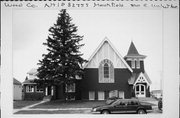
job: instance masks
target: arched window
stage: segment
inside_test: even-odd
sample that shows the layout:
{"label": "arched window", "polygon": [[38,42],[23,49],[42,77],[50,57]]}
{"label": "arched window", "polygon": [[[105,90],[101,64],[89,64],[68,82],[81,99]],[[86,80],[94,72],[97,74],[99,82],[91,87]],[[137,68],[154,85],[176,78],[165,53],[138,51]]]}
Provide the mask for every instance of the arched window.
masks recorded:
{"label": "arched window", "polygon": [[104,78],[109,78],[109,66],[106,62],[104,65]]}
{"label": "arched window", "polygon": [[99,83],[114,83],[114,69],[113,64],[110,60],[106,59],[102,61],[101,60],[99,67]]}

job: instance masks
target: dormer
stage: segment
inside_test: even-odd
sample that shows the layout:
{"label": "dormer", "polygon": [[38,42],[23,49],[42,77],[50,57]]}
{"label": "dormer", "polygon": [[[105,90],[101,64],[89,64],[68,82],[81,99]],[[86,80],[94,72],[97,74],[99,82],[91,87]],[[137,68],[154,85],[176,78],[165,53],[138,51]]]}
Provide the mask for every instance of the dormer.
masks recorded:
{"label": "dormer", "polygon": [[37,69],[33,68],[28,72],[27,71],[28,77],[28,79],[33,80],[33,79],[37,79],[38,78],[37,75],[38,72]]}
{"label": "dormer", "polygon": [[129,66],[134,70],[132,71],[136,73],[143,72],[144,72],[144,59],[147,57],[144,55],[139,54],[139,53],[136,48],[133,42],[131,42],[127,55],[124,57]]}

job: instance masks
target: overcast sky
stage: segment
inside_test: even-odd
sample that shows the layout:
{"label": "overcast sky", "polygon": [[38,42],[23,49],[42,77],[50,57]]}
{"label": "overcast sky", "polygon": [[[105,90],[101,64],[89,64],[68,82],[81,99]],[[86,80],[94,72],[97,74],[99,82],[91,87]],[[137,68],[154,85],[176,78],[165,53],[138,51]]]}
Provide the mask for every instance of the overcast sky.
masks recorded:
{"label": "overcast sky", "polygon": [[[160,83],[162,68],[162,14],[160,10],[97,10],[67,10],[67,11],[73,19],[73,23],[78,27],[78,34],[85,36],[82,42],[86,45],[80,50],[84,53],[83,58],[88,59],[104,38],[107,37],[123,57],[127,54],[131,41],[133,41],[139,53],[148,57],[144,60],[145,64],[145,69],[147,73],[152,81],[151,89],[160,89]],[[46,46],[42,45],[43,42],[46,42],[47,37],[49,33],[48,29],[56,22],[59,11],[57,10],[17,10],[13,12],[13,76],[17,79],[22,82],[24,81],[28,71],[33,68],[37,68],[38,60],[42,59],[42,54],[46,52]]]}

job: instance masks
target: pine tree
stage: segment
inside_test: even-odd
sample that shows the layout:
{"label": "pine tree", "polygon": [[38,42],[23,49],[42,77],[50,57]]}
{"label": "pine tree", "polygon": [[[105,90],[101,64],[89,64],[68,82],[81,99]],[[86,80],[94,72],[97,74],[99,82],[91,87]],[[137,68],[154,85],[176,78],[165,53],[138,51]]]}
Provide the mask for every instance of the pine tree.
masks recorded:
{"label": "pine tree", "polygon": [[41,65],[38,69],[38,77],[44,81],[40,83],[52,85],[57,84],[64,84],[70,83],[75,79],[77,75],[81,77],[83,73],[82,64],[87,61],[80,56],[84,55],[82,54],[79,49],[85,44],[80,44],[80,40],[81,42],[83,40],[83,36],[81,36],[77,35],[77,27],[76,25],[72,23],[72,19],[66,11],[65,9],[62,9],[58,15],[57,21],[56,22],[49,30],[50,33],[47,39],[47,42],[42,44],[46,46],[47,46],[48,53],[47,54],[43,54],[43,59],[39,61],[38,65]]}

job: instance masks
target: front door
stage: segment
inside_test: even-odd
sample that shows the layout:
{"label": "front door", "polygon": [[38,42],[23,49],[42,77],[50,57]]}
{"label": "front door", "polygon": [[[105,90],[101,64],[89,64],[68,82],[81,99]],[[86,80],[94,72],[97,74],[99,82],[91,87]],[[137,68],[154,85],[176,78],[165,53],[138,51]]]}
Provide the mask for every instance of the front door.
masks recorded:
{"label": "front door", "polygon": [[47,95],[51,95],[51,86],[48,86],[47,89]]}
{"label": "front door", "polygon": [[146,96],[145,89],[146,91],[145,86],[146,85],[141,84],[137,84],[135,88],[135,93],[136,97],[145,97]]}

